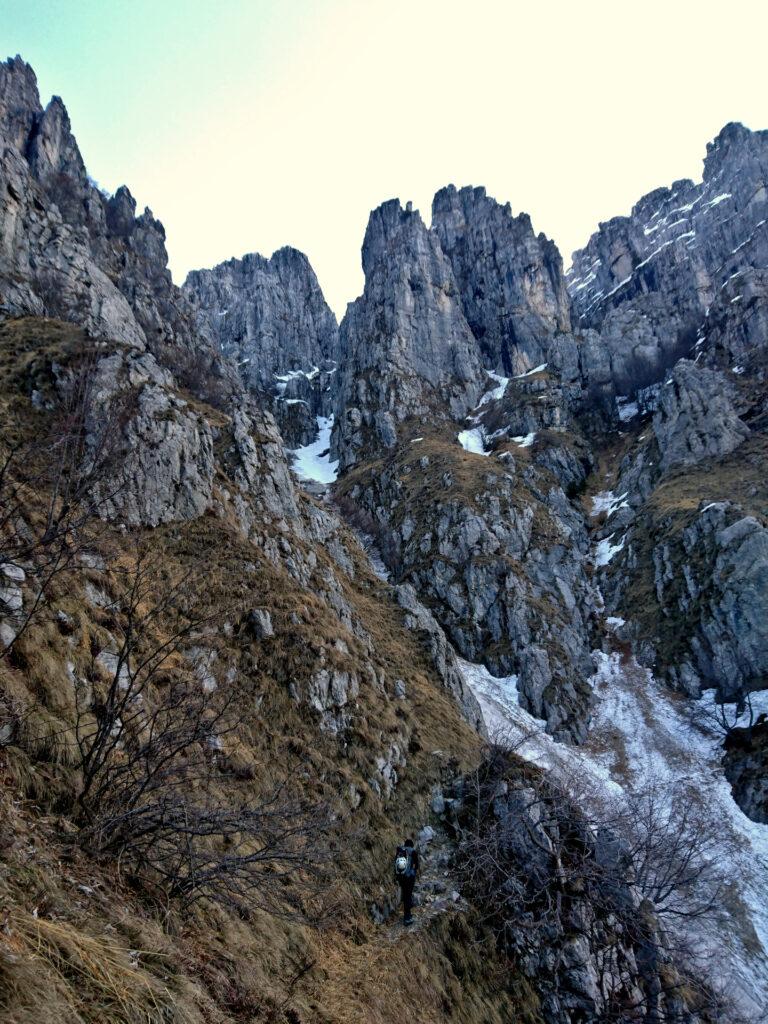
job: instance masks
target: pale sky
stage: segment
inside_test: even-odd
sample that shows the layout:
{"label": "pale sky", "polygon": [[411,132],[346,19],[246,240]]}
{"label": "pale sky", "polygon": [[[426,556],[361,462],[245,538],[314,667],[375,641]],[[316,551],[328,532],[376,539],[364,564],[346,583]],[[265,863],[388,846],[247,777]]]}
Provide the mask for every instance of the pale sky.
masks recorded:
{"label": "pale sky", "polygon": [[165,223],[173,278],[181,284],[188,270],[254,251],[267,255],[286,243],[305,251],[337,316],[362,289],[360,248],[369,211],[387,198],[411,199],[429,223],[432,194],[446,183],[484,185],[493,197],[531,215],[535,228],[555,239],[567,263],[601,220],[626,212],[643,193],[681,177],[699,178],[707,141],[730,119],[755,129],[768,127],[768,89],[766,78],[767,0],[649,0],[627,3],[620,0],[506,0],[164,0],[0,0],[1,56],[19,53],[34,66],[45,103],[53,92],[63,96],[90,175],[111,192],[123,183]]}

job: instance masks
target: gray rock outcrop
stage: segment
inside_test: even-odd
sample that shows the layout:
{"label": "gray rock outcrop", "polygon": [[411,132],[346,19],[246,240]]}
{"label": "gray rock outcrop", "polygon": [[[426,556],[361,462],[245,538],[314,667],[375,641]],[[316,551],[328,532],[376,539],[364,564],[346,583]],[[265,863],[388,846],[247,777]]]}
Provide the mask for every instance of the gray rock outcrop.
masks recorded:
{"label": "gray rock outcrop", "polygon": [[497,677],[518,674],[522,706],[544,720],[557,738],[584,739],[589,716],[590,690],[587,680],[593,672],[589,636],[594,600],[586,572],[587,533],[584,521],[550,473],[523,457],[490,462],[452,446],[431,446],[426,457],[419,444],[407,445],[377,464],[375,472],[357,474],[352,484],[342,487],[343,500],[357,509],[376,538],[395,581],[410,585],[462,656],[470,662],[483,662]]}
{"label": "gray rock outcrop", "polygon": [[698,358],[708,365],[764,382],[766,378],[765,354],[768,337],[768,270],[749,267],[735,273],[720,290],[717,298],[710,308],[700,332],[696,345]]}
{"label": "gray rock outcrop", "polygon": [[[147,380],[137,388],[133,397],[134,411],[123,430],[124,457],[120,469],[99,488],[99,513],[107,518],[117,519],[132,526],[146,525],[152,527],[168,522],[195,519],[211,505],[214,471],[213,436],[209,425],[201,415],[192,411],[186,401],[173,395],[168,389]],[[103,408],[96,407],[92,414],[97,417]]]}
{"label": "gray rock outcrop", "polygon": [[699,329],[723,285],[740,269],[768,266],[768,132],[752,132],[739,124],[728,124],[707,148],[702,183],[682,180],[648,194],[634,206],[630,215],[602,223],[585,248],[574,253],[572,267],[566,276],[577,328],[594,327],[601,331],[615,369],[620,392],[635,375],[645,385],[661,375],[679,356],[692,350]]}
{"label": "gray rock outcrop", "polygon": [[286,444],[293,449],[314,442],[318,431],[318,417],[329,417],[333,413],[336,375],[338,371],[338,326],[334,315],[328,306],[306,255],[292,248],[284,246],[267,259],[255,252],[208,269],[191,271],[182,289],[195,308],[198,325],[236,365],[244,385],[264,403],[269,403]]}
{"label": "gray rock outcrop", "polygon": [[460,419],[477,403],[483,380],[476,343],[462,311],[459,289],[450,263],[442,251],[437,235],[427,229],[417,211],[402,208],[398,200],[391,200],[371,213],[362,249],[362,261],[366,279],[364,294],[349,306],[340,328],[340,348],[345,363],[340,367],[333,444],[343,470],[359,460],[363,454],[394,447],[398,438],[398,425],[407,419]]}
{"label": "gray rock outcrop", "polygon": [[277,250],[268,260],[255,253],[220,264],[209,270],[194,270],[188,276],[182,289],[194,304],[198,324],[217,342],[222,352],[237,363],[241,377],[249,388],[270,391],[275,388],[275,379],[294,371],[309,372],[337,359],[338,329],[335,317],[325,301],[313,270],[304,254],[290,247]]}
{"label": "gray rock outcrop", "polygon": [[512,215],[509,203],[503,206],[487,196],[484,188],[447,186],[435,195],[432,208],[432,230],[437,234],[443,251],[450,261],[460,290],[463,311],[477,341],[483,363],[488,368],[506,376],[525,372],[547,360],[548,342],[553,334],[570,330],[570,313],[561,257],[556,246],[542,234],[535,235],[528,214]]}
{"label": "gray rock outcrop", "polygon": [[739,446],[749,435],[749,429],[739,417],[734,406],[735,388],[721,372],[699,367],[689,360],[680,360],[659,392],[658,409],[653,418],[653,428],[661,455],[660,470],[666,471],[674,467],[694,465],[704,459],[726,455]]}
{"label": "gray rock outcrop", "polygon": [[140,350],[148,346],[160,362],[170,366],[179,380],[211,399],[231,392],[234,375],[195,328],[191,308],[173,283],[167,265],[164,229],[148,209],[136,218],[134,200],[125,186],[110,197],[95,186],[88,177],[62,101],[55,96],[44,110],[40,103],[34,71],[18,57],[0,64],[0,287],[0,304],[8,315],[44,315],[79,323],[95,336],[119,341]]}
{"label": "gray rock outcrop", "polygon": [[[687,1008],[681,982],[670,984],[676,968],[664,925],[652,903],[634,882],[629,842],[611,829],[588,823],[562,792],[555,795],[539,779],[504,773],[486,760],[477,777],[461,782],[451,804],[456,809],[458,839],[463,856],[457,861],[463,888],[481,906],[501,948],[519,965],[538,993],[540,1018],[548,1024],[597,1024],[614,1018],[627,1020],[624,1007],[639,1008],[642,1019],[662,1024],[699,1024],[699,1016]],[[499,901],[499,879],[515,898]],[[536,897],[567,890],[569,899]]]}
{"label": "gray rock outcrop", "polygon": [[[638,617],[645,629],[636,639],[653,645],[654,670],[674,687],[696,698],[703,689],[716,688],[719,700],[731,702],[741,699],[746,693],[764,688],[768,673],[768,528],[754,516],[744,515],[738,505],[723,501],[709,503],[681,524],[673,514],[644,521],[638,518],[638,528],[663,538],[650,545],[650,566],[639,555],[635,533],[630,531],[620,558],[616,558],[605,591],[610,607],[619,608],[626,618]],[[635,607],[638,576],[651,571],[655,607]]]}
{"label": "gray rock outcrop", "polygon": [[731,785],[734,798],[745,813],[753,820],[768,825],[768,720],[764,717],[749,728],[740,728],[732,729],[726,738],[723,765],[726,777]]}
{"label": "gray rock outcrop", "polygon": [[467,720],[482,736],[486,734],[482,714],[477,700],[467,684],[461,672],[453,649],[447,640],[445,634],[431,613],[417,598],[415,589],[410,584],[402,584],[396,588],[396,599],[406,613],[405,620],[406,627],[423,637],[431,659],[446,689],[453,695]]}

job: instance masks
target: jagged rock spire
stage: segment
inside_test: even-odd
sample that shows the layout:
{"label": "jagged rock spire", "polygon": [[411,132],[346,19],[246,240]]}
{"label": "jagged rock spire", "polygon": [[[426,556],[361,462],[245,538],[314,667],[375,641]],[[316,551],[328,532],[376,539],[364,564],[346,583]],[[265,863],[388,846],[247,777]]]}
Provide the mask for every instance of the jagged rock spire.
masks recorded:
{"label": "jagged rock spire", "polygon": [[543,235],[534,233],[529,216],[525,212],[514,218],[508,203],[503,206],[487,195],[484,188],[465,187],[459,190],[450,185],[435,194],[432,209],[432,227],[452,265],[460,289],[463,310],[477,340],[485,366],[500,373],[515,374],[524,372],[546,360],[549,339],[556,333],[570,330],[570,313],[561,257],[556,245]]}
{"label": "jagged rock spire", "polygon": [[427,229],[418,212],[391,199],[371,213],[361,252],[366,279],[364,294],[349,306],[340,329],[340,348],[345,357],[339,387],[334,444],[344,466],[352,463],[363,448],[390,447],[397,440],[397,424],[410,417],[463,417],[480,396],[482,374],[477,347],[462,310],[458,285],[451,265],[442,250],[436,233]]}

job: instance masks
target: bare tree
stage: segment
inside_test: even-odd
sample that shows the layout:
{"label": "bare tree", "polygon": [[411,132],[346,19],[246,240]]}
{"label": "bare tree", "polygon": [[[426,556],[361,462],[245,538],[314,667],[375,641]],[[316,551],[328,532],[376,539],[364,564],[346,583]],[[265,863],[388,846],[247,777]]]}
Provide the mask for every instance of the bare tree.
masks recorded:
{"label": "bare tree", "polygon": [[225,612],[209,615],[198,612],[206,578],[190,571],[172,581],[159,573],[150,555],[140,551],[114,607],[120,643],[109,659],[110,679],[96,700],[83,699],[79,706],[76,730],[82,780],[77,800],[81,844],[96,855],[116,857],[134,878],[187,905],[204,898],[226,903],[245,911],[257,904],[275,913],[294,912],[322,890],[327,837],[334,819],[328,806],[301,799],[300,765],[257,793],[232,785],[222,752],[226,738],[237,730],[237,688],[219,686],[209,674],[202,682],[195,670],[165,669],[186,644],[202,637],[215,645],[215,626]]}
{"label": "bare tree", "polygon": [[127,413],[127,396],[113,397],[105,403],[97,401],[99,352],[94,342],[76,353],[75,360],[59,390],[60,400],[45,437],[0,445],[0,567],[7,583],[6,594],[26,591],[27,600],[15,609],[14,635],[0,644],[0,658],[7,656],[36,616],[55,580],[65,573],[83,569],[81,558],[97,541],[101,531],[100,510],[123,486],[117,466],[124,420]]}
{"label": "bare tree", "polygon": [[715,701],[711,704],[705,703],[704,699],[689,702],[689,713],[692,724],[707,731],[713,731],[722,738],[727,738],[736,729],[745,730],[748,736],[761,717],[754,705],[753,696],[750,691],[741,691],[732,702]]}
{"label": "bare tree", "polygon": [[656,789],[629,799],[628,805],[601,808],[599,814],[579,805],[554,776],[518,761],[513,750],[497,742],[490,745],[483,763],[465,782],[459,825],[457,858],[465,893],[482,911],[501,948],[511,957],[539,957],[545,948],[553,976],[572,967],[572,942],[577,938],[584,943],[597,978],[600,1004],[590,1007],[601,1021],[634,1022],[652,1018],[663,1002],[668,1020],[685,1020],[685,999],[714,1006],[717,1001],[708,984],[692,982],[693,960],[682,964],[679,945],[669,941],[663,920],[696,918],[715,912],[723,885],[717,861],[721,845],[681,789],[671,796]]}
{"label": "bare tree", "polygon": [[627,794],[625,806],[611,823],[611,827],[622,839],[631,863],[633,882],[644,896],[652,902],[659,917],[694,919],[711,915],[719,908],[727,880],[722,867],[732,853],[732,842],[727,835],[713,831],[711,821],[682,786],[665,790],[658,786],[652,786],[641,792]]}

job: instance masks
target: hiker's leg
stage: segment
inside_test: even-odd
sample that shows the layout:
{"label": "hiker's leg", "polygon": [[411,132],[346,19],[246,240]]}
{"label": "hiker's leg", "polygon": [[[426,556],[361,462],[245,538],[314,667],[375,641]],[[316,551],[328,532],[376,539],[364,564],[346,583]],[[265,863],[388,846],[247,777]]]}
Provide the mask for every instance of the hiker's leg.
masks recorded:
{"label": "hiker's leg", "polygon": [[409,922],[412,918],[413,893],[414,889],[414,880],[410,879],[405,882],[403,889],[404,922]]}

